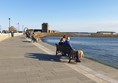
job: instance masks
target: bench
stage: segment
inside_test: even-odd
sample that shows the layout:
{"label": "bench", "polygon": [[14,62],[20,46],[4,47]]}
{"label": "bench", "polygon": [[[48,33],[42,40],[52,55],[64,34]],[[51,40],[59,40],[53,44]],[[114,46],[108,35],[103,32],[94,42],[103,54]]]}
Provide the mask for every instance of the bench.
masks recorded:
{"label": "bench", "polygon": [[56,56],[60,53],[62,55],[64,55],[65,52],[67,54],[69,59],[68,63],[70,63],[72,59],[76,61],[77,52],[75,51],[74,51],[68,47],[62,45],[56,44],[55,43],[56,47]]}

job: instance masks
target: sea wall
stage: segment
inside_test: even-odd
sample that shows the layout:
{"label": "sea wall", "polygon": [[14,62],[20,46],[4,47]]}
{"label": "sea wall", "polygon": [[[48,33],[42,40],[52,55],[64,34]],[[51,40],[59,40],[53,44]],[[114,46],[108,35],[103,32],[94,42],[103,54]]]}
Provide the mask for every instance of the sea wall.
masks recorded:
{"label": "sea wall", "polygon": [[[0,34],[0,41],[2,41],[11,37],[11,34],[9,33],[7,34]],[[23,34],[24,33],[15,33],[14,36],[19,36]]]}

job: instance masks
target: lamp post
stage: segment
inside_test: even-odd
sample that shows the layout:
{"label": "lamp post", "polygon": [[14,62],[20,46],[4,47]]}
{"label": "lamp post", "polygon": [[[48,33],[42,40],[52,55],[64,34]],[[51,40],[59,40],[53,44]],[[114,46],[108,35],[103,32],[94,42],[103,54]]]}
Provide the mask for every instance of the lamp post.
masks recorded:
{"label": "lamp post", "polygon": [[23,31],[24,25],[22,25],[22,33]]}
{"label": "lamp post", "polygon": [[10,27],[10,22],[11,18],[8,18],[9,22],[9,25],[8,32]]}
{"label": "lamp post", "polygon": [[18,24],[18,28],[17,33],[19,30],[19,21]]}
{"label": "lamp post", "polygon": [[1,26],[0,24],[0,33],[2,33]]}

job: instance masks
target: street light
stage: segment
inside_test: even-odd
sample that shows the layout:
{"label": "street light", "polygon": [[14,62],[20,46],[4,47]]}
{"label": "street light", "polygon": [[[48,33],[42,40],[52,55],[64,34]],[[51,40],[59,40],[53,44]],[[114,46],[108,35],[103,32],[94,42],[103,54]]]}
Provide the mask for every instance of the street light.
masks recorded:
{"label": "street light", "polygon": [[0,27],[0,34],[2,32],[1,28],[1,24]]}
{"label": "street light", "polygon": [[17,33],[19,30],[19,21],[18,24],[18,28]]}
{"label": "street light", "polygon": [[24,25],[22,25],[22,33],[23,31]]}
{"label": "street light", "polygon": [[8,32],[10,27],[10,22],[11,18],[8,18],[9,22],[9,25]]}

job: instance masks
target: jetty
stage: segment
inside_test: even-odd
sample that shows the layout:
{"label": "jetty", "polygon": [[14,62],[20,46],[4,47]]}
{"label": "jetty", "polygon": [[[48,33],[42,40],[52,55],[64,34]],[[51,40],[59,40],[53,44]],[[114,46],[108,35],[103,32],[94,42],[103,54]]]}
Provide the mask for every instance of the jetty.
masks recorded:
{"label": "jetty", "polygon": [[21,36],[11,37],[7,38],[1,41],[0,42],[0,83],[118,83],[118,69],[102,64],[92,60],[86,58],[82,58],[81,61],[81,63],[74,63],[74,60],[72,63],[68,63],[68,59],[60,56],[56,56],[55,51],[56,53],[56,47],[40,41],[36,43],[32,43],[30,39],[26,39],[24,35],[19,35]]}

